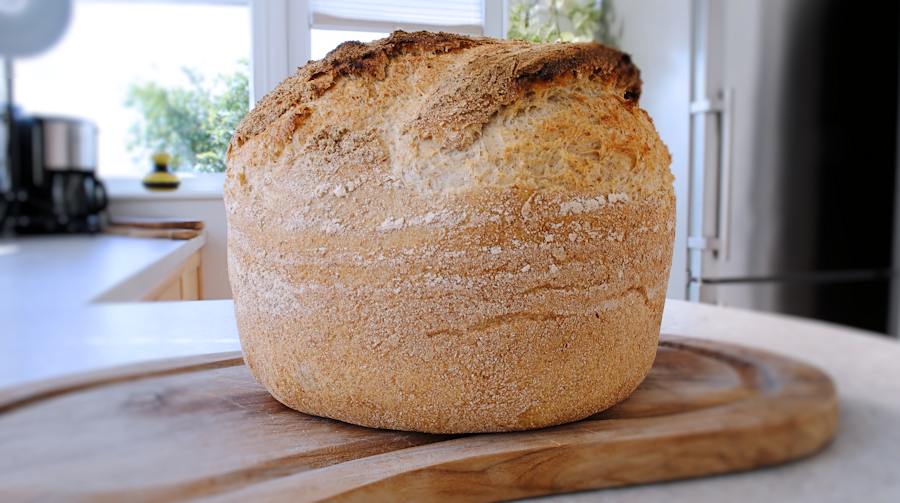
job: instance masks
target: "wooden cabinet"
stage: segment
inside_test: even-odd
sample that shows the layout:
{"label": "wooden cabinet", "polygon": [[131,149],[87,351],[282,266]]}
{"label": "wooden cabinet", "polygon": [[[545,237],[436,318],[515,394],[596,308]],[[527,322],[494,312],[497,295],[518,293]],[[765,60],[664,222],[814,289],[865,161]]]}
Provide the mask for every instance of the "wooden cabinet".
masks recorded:
{"label": "wooden cabinet", "polygon": [[201,267],[200,252],[198,251],[190,256],[179,268],[177,272],[173,274],[148,296],[144,300],[157,301],[202,300],[201,273]]}

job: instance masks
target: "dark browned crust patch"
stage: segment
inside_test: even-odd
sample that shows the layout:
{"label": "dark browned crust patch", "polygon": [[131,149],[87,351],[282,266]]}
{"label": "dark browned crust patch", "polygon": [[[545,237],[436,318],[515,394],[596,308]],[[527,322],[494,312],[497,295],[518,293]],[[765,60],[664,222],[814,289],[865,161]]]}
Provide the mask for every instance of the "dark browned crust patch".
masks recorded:
{"label": "dark browned crust patch", "polygon": [[[479,125],[483,125],[497,110],[513,102],[529,89],[541,85],[561,85],[570,77],[585,73],[591,78],[600,80],[627,103],[637,104],[642,89],[639,72],[627,54],[596,43],[537,44],[444,33],[394,31],[389,37],[371,43],[349,42],[342,44],[321,60],[308,63],[263,98],[241,123],[234,135],[230,148],[238,148],[250,138],[265,131],[270,125],[283,122],[282,117],[319,98],[343,77],[366,75],[378,80],[384,79],[388,65],[399,56],[416,52],[436,54],[463,51],[478,47],[478,54],[466,64],[460,76],[449,81],[438,89],[415,124],[425,136],[441,135],[444,146],[460,148],[470,141]],[[296,119],[286,122],[299,127]]]}

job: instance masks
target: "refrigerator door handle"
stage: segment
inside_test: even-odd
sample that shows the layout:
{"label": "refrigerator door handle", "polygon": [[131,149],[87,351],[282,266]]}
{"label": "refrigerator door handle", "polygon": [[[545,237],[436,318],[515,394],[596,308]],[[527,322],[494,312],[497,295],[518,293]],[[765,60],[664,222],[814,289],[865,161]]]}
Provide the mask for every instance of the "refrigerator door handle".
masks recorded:
{"label": "refrigerator door handle", "polygon": [[734,94],[733,87],[724,89],[720,116],[721,124],[720,130],[721,138],[720,142],[719,181],[719,195],[717,231],[719,242],[719,250],[725,261],[730,258],[730,237],[731,211],[732,207],[731,203],[732,157],[732,138]]}
{"label": "refrigerator door handle", "polygon": [[688,241],[688,249],[707,250],[727,260],[730,254],[731,192],[732,164],[732,141],[734,92],[732,88],[727,88],[722,93],[721,99],[703,99],[693,101],[690,105],[690,114],[695,115],[714,114],[718,119],[718,146],[717,179],[716,236],[689,236]]}
{"label": "refrigerator door handle", "polygon": [[721,102],[717,100],[708,99],[703,99],[695,100],[690,103],[689,110],[692,115],[709,114],[717,114],[721,113],[723,106]]}

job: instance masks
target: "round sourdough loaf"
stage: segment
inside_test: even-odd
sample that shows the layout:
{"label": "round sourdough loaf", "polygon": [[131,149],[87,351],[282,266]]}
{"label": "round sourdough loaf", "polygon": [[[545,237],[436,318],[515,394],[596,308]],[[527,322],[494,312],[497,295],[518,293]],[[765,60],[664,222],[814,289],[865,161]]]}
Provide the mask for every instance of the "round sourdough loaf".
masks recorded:
{"label": "round sourdough loaf", "polygon": [[225,196],[228,218],[229,270],[244,358],[257,380],[281,403],[303,412],[372,427],[445,433],[521,430],[574,421],[596,413],[626,398],[645,377],[654,360],[671,256],[674,227],[674,199],[669,155],[647,114],[639,107],[640,75],[626,54],[594,43],[535,44],[445,34],[399,32],[370,44],[346,42],[320,61],[310,62],[259,102],[239,127],[229,148]]}

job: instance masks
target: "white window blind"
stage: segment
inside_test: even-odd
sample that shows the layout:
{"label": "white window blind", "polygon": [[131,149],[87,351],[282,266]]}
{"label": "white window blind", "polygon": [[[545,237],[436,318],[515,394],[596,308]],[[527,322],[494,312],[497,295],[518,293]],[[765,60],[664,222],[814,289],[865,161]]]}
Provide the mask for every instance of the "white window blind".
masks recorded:
{"label": "white window blind", "polygon": [[441,1],[427,0],[311,0],[311,25],[315,28],[326,28],[350,30],[389,31],[396,29],[415,30],[420,29],[448,31],[480,35],[484,32],[484,12],[482,0],[445,0]]}

